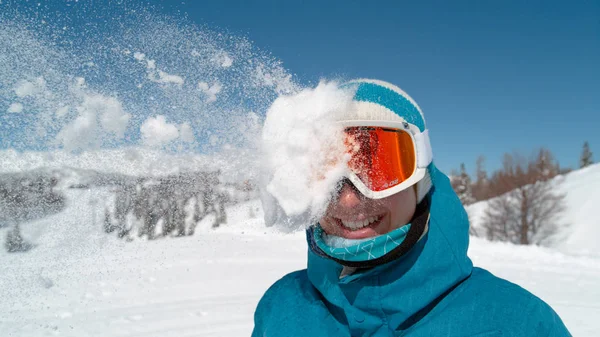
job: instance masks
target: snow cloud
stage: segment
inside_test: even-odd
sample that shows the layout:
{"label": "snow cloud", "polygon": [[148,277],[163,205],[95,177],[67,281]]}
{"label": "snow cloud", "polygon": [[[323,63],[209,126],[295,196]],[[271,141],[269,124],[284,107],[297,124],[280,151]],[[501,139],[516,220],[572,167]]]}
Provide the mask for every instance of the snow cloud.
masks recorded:
{"label": "snow cloud", "polygon": [[144,53],[134,52],[133,57],[141,63],[145,63],[147,71],[147,75],[148,79],[155,83],[168,84],[174,84],[180,86],[184,84],[184,79],[180,76],[166,73],[162,70],[157,68],[155,60],[148,59]]}
{"label": "snow cloud", "polygon": [[20,103],[12,103],[7,110],[8,113],[21,113],[23,110],[23,105]]}
{"label": "snow cloud", "polygon": [[[148,77],[153,82],[165,84],[170,83],[179,85],[183,85],[184,83],[184,79],[178,75],[174,75],[168,74],[160,70],[157,70],[155,74],[155,72],[149,72]],[[158,77],[155,75],[158,74]]]}
{"label": "snow cloud", "polygon": [[224,68],[229,68],[233,64],[233,60],[227,52],[223,51],[218,53],[217,54],[217,55],[212,58],[212,60]]}
{"label": "snow cloud", "polygon": [[289,94],[295,92],[296,87],[292,80],[291,75],[286,73],[282,68],[268,69],[262,64],[259,64],[255,69],[254,77],[258,81],[258,85],[269,87],[274,87],[276,92],[280,94]]}
{"label": "snow cloud", "polygon": [[16,95],[21,98],[30,96],[34,96],[47,91],[46,82],[43,77],[39,77],[33,81],[22,80],[17,83],[13,89]]}
{"label": "snow cloud", "polygon": [[141,61],[143,61],[145,58],[145,54],[143,53],[138,52],[134,52],[133,56],[136,60]]}
{"label": "snow cloud", "polygon": [[188,143],[192,143],[196,140],[194,136],[193,131],[189,123],[186,122],[180,125],[180,136],[181,140]]}
{"label": "snow cloud", "polygon": [[220,93],[222,89],[222,85],[218,82],[216,82],[211,85],[205,82],[199,82],[198,85],[198,89],[204,93],[206,97],[206,102],[209,103],[216,101],[217,97],[216,96]]}
{"label": "snow cloud", "polygon": [[67,104],[67,106],[63,106],[57,109],[56,112],[56,117],[61,118],[65,116],[69,113],[70,108]]}
{"label": "snow cloud", "polygon": [[233,62],[233,60],[228,56],[230,55],[225,54],[223,58],[223,60],[221,64],[222,67],[227,68],[231,66]]}

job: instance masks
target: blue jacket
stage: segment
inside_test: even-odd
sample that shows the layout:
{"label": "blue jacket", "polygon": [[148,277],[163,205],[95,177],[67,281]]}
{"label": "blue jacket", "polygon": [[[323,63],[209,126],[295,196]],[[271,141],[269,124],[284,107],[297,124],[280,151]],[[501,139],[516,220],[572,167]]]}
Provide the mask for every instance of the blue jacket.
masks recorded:
{"label": "blue jacket", "polygon": [[294,336],[551,336],[570,336],[562,321],[548,305],[527,291],[482,269],[473,267],[467,253],[469,239],[467,214],[450,185],[448,178],[432,165],[430,172],[434,186],[431,195],[430,217],[428,233],[404,255],[394,261],[340,278],[343,266],[332,260],[321,256],[310,249],[308,253],[308,268],[288,274],[278,281],[265,293],[256,310],[253,337]]}

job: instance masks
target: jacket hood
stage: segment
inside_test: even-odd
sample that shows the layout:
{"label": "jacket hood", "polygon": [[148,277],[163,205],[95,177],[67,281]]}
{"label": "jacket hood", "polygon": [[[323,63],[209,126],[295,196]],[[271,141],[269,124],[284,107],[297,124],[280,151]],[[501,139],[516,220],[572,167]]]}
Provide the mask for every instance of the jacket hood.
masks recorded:
{"label": "jacket hood", "polygon": [[432,184],[430,204],[428,231],[408,252],[393,261],[340,278],[343,269],[342,265],[314,251],[309,243],[308,264],[307,272],[309,280],[320,293],[329,310],[336,319],[349,326],[353,335],[361,335],[366,332],[381,329],[395,330],[400,327],[410,325],[422,316],[446,294],[472,273],[472,263],[467,256],[469,237],[468,233],[469,225],[467,213],[451,187],[448,177],[438,170],[432,162],[429,168]]}

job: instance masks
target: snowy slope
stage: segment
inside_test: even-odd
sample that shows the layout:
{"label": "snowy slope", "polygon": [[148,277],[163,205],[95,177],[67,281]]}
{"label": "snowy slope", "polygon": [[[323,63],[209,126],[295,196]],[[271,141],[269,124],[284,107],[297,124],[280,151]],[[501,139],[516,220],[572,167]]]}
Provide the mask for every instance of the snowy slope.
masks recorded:
{"label": "snowy slope", "polygon": [[578,254],[593,254],[600,257],[600,250],[598,250],[598,241],[600,241],[600,215],[598,212],[600,205],[600,163],[586,168],[573,172],[565,177],[561,187],[562,191],[567,194],[567,213],[565,216],[565,221],[569,227],[565,234],[566,240],[559,246],[566,251]]}
{"label": "snowy slope", "polygon": [[[564,225],[559,230],[556,241],[553,248],[570,254],[581,255],[594,255],[600,258],[600,251],[597,244],[600,239],[600,216],[597,211],[600,206],[600,163],[556,177],[552,181],[559,193],[565,194],[566,210],[560,222]],[[481,218],[487,205],[487,201],[482,201],[467,207],[471,224],[475,229],[479,229]]]}
{"label": "snowy slope", "polygon": [[[178,238],[127,243],[102,233],[99,220],[100,210],[94,211],[95,201],[102,197],[102,191],[73,190],[68,192],[69,205],[63,213],[23,226],[23,235],[27,240],[36,244],[36,248],[25,254],[8,254],[0,249],[3,273],[0,282],[0,335],[5,336],[189,336],[240,336],[249,335],[252,325],[252,312],[260,296],[274,279],[289,270],[300,268],[304,265],[305,249],[300,235],[280,235],[259,227],[261,215],[258,200],[229,209],[229,221],[240,226],[211,230],[212,221],[208,219],[199,225],[195,237]],[[252,212],[256,212],[254,219],[248,219]]]}
{"label": "snowy slope", "polygon": [[[107,191],[98,190],[67,190],[68,207],[61,213],[23,225],[23,235],[37,247],[26,254],[9,254],[0,249],[2,272],[0,283],[0,329],[2,336],[248,336],[252,328],[253,311],[262,293],[276,280],[286,273],[304,267],[306,263],[306,246],[303,233],[284,235],[264,226],[259,202],[255,200],[229,208],[227,224],[215,230],[210,229],[211,219],[206,219],[199,226],[195,236],[147,241],[124,242],[101,232],[99,201]],[[593,257],[572,256],[545,248],[516,246],[489,242],[474,237],[469,253],[476,264],[523,286],[551,304],[562,317],[575,336],[596,336],[600,326],[600,286],[600,260]],[[1,237],[7,230],[0,230]]]}
{"label": "snowy slope", "polygon": [[[60,213],[22,224],[23,237],[36,247],[27,253],[8,254],[0,248],[0,336],[248,336],[252,328],[253,311],[261,295],[276,280],[286,273],[304,267],[306,263],[306,245],[303,233],[282,234],[264,225],[260,201],[254,200],[228,208],[228,223],[216,229],[211,228],[213,221],[210,215],[201,221],[194,236],[190,237],[125,242],[102,232],[103,207],[111,192],[105,186],[86,189],[67,189],[68,185],[88,181],[97,170],[121,174],[169,174],[173,171],[152,169],[141,161],[133,161],[134,165],[124,168],[129,159],[121,149],[112,155],[112,161],[97,161],[93,155],[86,160],[61,154],[53,154],[54,162],[40,154],[16,154],[9,160],[0,161],[1,173],[42,167],[57,170],[66,182],[60,187],[66,195],[66,208]],[[469,253],[476,265],[484,267],[498,275],[523,286],[549,303],[555,308],[575,336],[596,336],[600,326],[600,256],[593,250],[600,233],[600,225],[592,210],[599,202],[600,164],[556,179],[567,196],[569,225],[563,230],[564,239],[558,250],[540,247],[522,247],[473,238]],[[486,204],[481,203],[468,207],[474,219]],[[191,169],[204,161],[188,163],[184,159],[178,169]],[[1,244],[8,229],[0,229]],[[155,157],[165,159],[162,153]]]}
{"label": "snowy slope", "polygon": [[256,157],[247,153],[248,149],[242,149],[232,148],[224,150],[217,155],[204,155],[189,153],[173,153],[142,147],[92,150],[77,154],[62,150],[39,152],[18,152],[12,149],[0,150],[0,174],[40,169],[86,172],[98,172],[123,175],[150,176],[163,176],[191,171],[195,172],[205,170],[221,170],[222,178],[228,181],[234,180],[238,181],[249,178],[254,171],[254,163],[252,159]]}
{"label": "snowy slope", "polygon": [[[238,181],[255,177],[256,163],[242,158],[251,156],[231,150],[217,157],[187,154],[172,154],[140,147],[122,149],[87,151],[77,156],[65,151],[20,153],[13,150],[0,150],[0,174],[10,172],[19,172],[38,169],[59,170],[65,185],[91,180],[97,172],[128,176],[161,176],[190,171],[221,169],[224,181]],[[553,180],[559,192],[565,194],[567,209],[562,219],[563,226],[559,231],[555,248],[570,254],[591,255],[600,256],[595,244],[600,238],[600,216],[596,216],[595,207],[600,204],[600,163],[583,169],[577,170],[563,176],[558,176]],[[488,202],[484,201],[466,207],[474,228],[479,228],[480,218]]]}

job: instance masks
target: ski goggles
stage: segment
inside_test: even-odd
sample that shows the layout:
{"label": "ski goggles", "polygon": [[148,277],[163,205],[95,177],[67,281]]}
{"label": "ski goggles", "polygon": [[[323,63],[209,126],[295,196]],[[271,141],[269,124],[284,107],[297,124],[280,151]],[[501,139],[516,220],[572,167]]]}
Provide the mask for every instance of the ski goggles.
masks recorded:
{"label": "ski goggles", "polygon": [[432,159],[432,153],[427,129],[422,132],[415,126],[406,122],[379,121],[363,120],[361,121],[349,121],[339,122],[344,131],[346,153],[350,155],[348,163],[349,172],[347,177],[362,194],[369,198],[380,199],[397,193],[415,184],[423,178]]}

